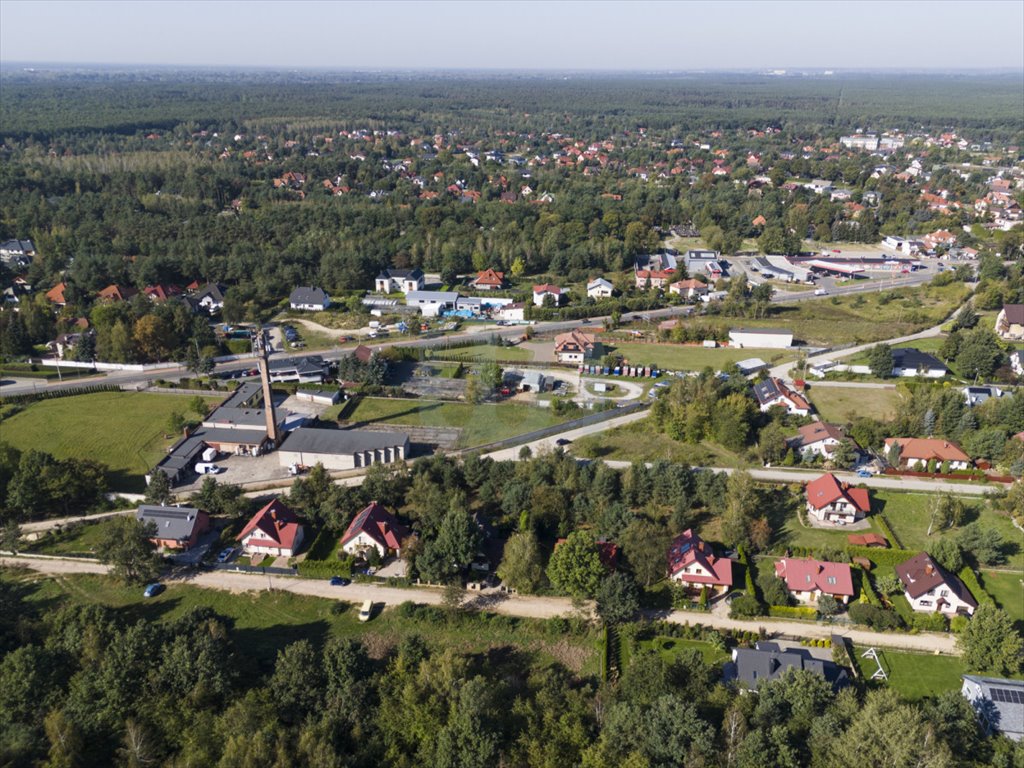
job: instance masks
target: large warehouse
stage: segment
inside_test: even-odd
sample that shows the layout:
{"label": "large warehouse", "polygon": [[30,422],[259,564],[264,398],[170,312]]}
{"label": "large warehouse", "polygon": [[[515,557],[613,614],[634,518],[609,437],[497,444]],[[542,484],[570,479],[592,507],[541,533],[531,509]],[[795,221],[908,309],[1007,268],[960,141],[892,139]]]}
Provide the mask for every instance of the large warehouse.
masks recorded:
{"label": "large warehouse", "polygon": [[329,470],[345,470],[366,467],[376,463],[388,463],[405,459],[409,452],[409,437],[406,433],[312,428],[299,428],[290,433],[278,451],[281,465],[287,467],[295,464],[309,466],[319,463]]}
{"label": "large warehouse", "polygon": [[792,346],[793,340],[793,333],[786,329],[752,328],[737,328],[729,331],[729,342],[731,346],[742,348],[788,348]]}

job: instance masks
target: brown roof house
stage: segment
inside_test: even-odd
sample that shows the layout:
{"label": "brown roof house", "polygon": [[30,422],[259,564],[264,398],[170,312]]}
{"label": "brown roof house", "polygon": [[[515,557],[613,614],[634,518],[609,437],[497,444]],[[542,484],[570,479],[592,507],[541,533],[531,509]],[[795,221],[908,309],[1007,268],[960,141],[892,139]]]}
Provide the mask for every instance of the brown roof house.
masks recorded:
{"label": "brown roof house", "polygon": [[997,316],[995,328],[998,335],[1005,340],[1024,340],[1024,304],[1007,304],[1002,308]]}
{"label": "brown roof house", "polygon": [[949,615],[963,614],[972,615],[978,604],[963,582],[957,577],[949,573],[933,560],[928,553],[923,552],[895,567],[896,573],[905,588],[905,595],[913,610],[920,612],[939,612]]}
{"label": "brown roof house", "polygon": [[555,339],[554,353],[558,362],[580,364],[587,360],[600,356],[600,343],[596,341],[594,336],[577,328],[566,333],[557,335]]}

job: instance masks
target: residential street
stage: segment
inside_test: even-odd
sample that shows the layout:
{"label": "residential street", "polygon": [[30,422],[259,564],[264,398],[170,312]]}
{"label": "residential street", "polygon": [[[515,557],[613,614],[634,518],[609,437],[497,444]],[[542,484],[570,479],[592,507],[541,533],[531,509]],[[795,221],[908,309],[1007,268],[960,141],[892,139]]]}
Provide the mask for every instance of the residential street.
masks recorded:
{"label": "residential street", "polygon": [[[181,582],[201,587],[236,592],[275,590],[358,603],[368,599],[391,606],[410,600],[420,603],[437,605],[442,603],[442,591],[434,588],[417,587],[408,589],[353,583],[345,587],[333,587],[325,580],[312,580],[288,577],[215,571],[201,573],[183,578]],[[874,632],[829,625],[771,619],[739,621],[709,613],[674,611],[664,615],[657,612],[647,612],[653,617],[677,623],[701,624],[721,629],[755,630],[762,627],[771,635],[780,634],[800,638],[829,638],[833,633],[845,636],[858,645],[873,645],[932,653],[959,654],[953,636],[932,633],[908,634]],[[478,593],[467,591],[466,603],[469,607],[484,609],[503,614],[531,618],[547,618],[573,613],[570,599],[513,595],[498,592]],[[0,556],[0,566],[24,566],[45,574],[61,575],[106,573],[108,567],[91,561],[40,559],[20,556],[15,558]]]}

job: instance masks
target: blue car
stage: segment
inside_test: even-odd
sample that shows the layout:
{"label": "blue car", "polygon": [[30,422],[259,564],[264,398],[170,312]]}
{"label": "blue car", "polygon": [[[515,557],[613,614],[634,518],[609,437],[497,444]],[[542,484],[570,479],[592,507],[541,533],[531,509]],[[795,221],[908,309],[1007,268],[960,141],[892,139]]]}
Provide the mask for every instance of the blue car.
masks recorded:
{"label": "blue car", "polygon": [[872,477],[872,473],[870,471],[862,469],[857,472],[857,476],[861,478],[868,478]]}
{"label": "blue car", "polygon": [[144,595],[145,598],[151,598],[156,596],[163,592],[166,586],[160,583],[154,583],[149,585],[145,588]]}
{"label": "blue car", "polygon": [[351,583],[349,579],[343,577],[337,576],[333,576],[330,580],[330,586],[346,586]]}

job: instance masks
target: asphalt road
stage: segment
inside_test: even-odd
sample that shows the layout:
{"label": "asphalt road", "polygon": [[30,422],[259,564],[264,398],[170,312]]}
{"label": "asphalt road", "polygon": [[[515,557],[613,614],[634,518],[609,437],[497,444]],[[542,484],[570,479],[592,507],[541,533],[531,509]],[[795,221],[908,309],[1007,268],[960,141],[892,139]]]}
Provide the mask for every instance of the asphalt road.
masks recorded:
{"label": "asphalt road", "polygon": [[[170,587],[165,594],[173,596],[174,586],[179,583],[237,593],[275,590],[344,601],[357,604],[369,600],[391,606],[410,600],[420,603],[440,605],[443,597],[441,590],[423,587],[403,589],[374,584],[353,583],[345,587],[332,587],[328,581],[290,577],[211,571],[166,580]],[[950,635],[931,633],[908,634],[875,632],[833,625],[762,618],[748,621],[735,620],[712,613],[677,611],[667,613],[651,611],[650,616],[679,624],[696,623],[721,629],[752,630],[762,628],[769,634],[800,638],[827,638],[834,634],[843,635],[858,645],[887,647],[933,653],[958,654],[955,639]],[[566,598],[513,595],[493,590],[481,593],[467,590],[465,604],[468,608],[530,618],[546,618],[575,614],[572,601]],[[20,557],[0,557],[0,566],[26,567],[41,573],[58,577],[79,574],[102,574],[107,572],[107,566],[91,561],[39,559]]]}

